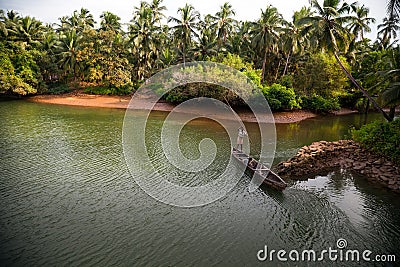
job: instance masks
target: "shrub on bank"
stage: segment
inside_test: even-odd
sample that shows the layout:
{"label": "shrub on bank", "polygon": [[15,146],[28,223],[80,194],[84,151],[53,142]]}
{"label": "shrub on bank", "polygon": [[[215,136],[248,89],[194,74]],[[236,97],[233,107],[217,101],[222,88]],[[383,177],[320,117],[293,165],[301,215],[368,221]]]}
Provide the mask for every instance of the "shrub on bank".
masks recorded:
{"label": "shrub on bank", "polygon": [[355,141],[359,142],[362,146],[371,151],[387,157],[391,159],[396,164],[400,165],[400,118],[391,122],[382,122],[376,121],[372,123],[364,125],[358,130],[352,129],[352,136]]}
{"label": "shrub on bank", "polygon": [[267,100],[272,110],[280,110],[284,109],[287,110],[291,110],[296,108],[300,108],[299,102],[296,97],[296,95],[293,88],[288,88],[282,85],[278,84],[274,84],[270,86],[265,86],[262,88],[262,92]]}
{"label": "shrub on bank", "polygon": [[88,94],[103,95],[129,95],[134,89],[132,85],[133,84],[128,83],[128,84],[121,86],[117,88],[116,87],[100,86],[91,86],[84,89],[84,92]]}
{"label": "shrub on bank", "polygon": [[339,110],[340,106],[338,98],[333,97],[331,98],[325,98],[319,95],[314,94],[310,97],[305,97],[305,96],[301,98],[302,107],[317,113],[327,113],[331,112],[335,110]]}
{"label": "shrub on bank", "polygon": [[57,84],[52,84],[47,88],[48,89],[44,92],[48,94],[53,94],[55,95],[67,93],[71,92],[72,90],[67,84],[63,84],[55,83]]}

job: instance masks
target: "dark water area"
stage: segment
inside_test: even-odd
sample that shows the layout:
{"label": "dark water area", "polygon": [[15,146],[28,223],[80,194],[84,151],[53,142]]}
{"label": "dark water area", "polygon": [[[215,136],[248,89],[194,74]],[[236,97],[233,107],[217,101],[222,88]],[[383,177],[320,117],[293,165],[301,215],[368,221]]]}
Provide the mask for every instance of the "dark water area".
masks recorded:
{"label": "dark water area", "polygon": [[[123,153],[121,134],[124,114],[124,110],[74,107],[41,104],[22,101],[0,101],[0,266],[112,266],[296,266],[353,266],[398,266],[392,263],[382,264],[377,263],[328,261],[320,262],[281,262],[277,260],[260,262],[256,254],[267,245],[269,249],[301,250],[310,249],[321,251],[330,247],[336,248],[337,239],[346,239],[348,249],[371,250],[374,254],[394,254],[400,261],[400,196],[371,183],[348,170],[334,169],[316,176],[305,177],[306,181],[290,181],[290,186],[282,193],[263,187],[250,194],[248,188],[250,178],[246,176],[222,199],[205,206],[194,208],[179,208],[160,203],[149,196],[137,185],[128,170]],[[364,119],[358,114],[341,116],[318,117],[297,123],[276,125],[277,143],[275,163],[287,159],[295,154],[300,147],[321,140],[331,141],[349,137],[349,127],[360,127]],[[203,137],[210,136],[219,148],[217,158],[223,168],[230,150],[225,131],[213,122],[197,121],[185,127],[181,138],[183,153],[189,157],[197,157],[194,148]],[[149,135],[156,133],[166,113],[154,112],[148,121]],[[161,148],[149,141],[149,149],[154,154],[159,153]],[[187,179],[176,173],[172,180],[177,181]],[[379,114],[369,114],[368,120],[381,118]],[[219,165],[210,165],[212,177]],[[257,125],[246,124],[250,134]],[[252,145],[257,147],[257,137]],[[161,168],[169,168],[160,163]]]}

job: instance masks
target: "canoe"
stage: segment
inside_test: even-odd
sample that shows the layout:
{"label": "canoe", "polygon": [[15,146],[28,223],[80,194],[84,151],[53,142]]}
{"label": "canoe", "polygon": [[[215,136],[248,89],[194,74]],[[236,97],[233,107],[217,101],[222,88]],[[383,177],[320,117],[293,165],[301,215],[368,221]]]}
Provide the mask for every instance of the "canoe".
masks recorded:
{"label": "canoe", "polygon": [[283,190],[287,187],[287,183],[280,177],[266,166],[251,157],[243,152],[233,147],[232,152],[232,156],[238,160],[238,161],[246,166],[246,173],[252,177],[255,175],[261,180],[263,180],[263,184],[265,184],[269,186],[279,190]]}

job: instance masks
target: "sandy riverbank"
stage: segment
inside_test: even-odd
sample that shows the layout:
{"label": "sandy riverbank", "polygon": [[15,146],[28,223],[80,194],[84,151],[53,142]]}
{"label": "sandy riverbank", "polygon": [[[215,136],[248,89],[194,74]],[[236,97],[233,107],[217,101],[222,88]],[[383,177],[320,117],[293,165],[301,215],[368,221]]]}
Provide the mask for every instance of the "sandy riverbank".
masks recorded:
{"label": "sandy riverbank", "polygon": [[[29,101],[36,102],[54,104],[80,106],[91,107],[114,108],[126,109],[132,96],[115,96],[93,95],[78,93],[71,94],[55,95],[39,95],[28,98]],[[296,111],[284,112],[277,112],[273,114],[276,123],[291,123],[300,121],[317,116],[317,115],[309,111],[297,110]],[[164,111],[171,111],[174,107],[174,105],[162,101],[161,103],[157,103],[153,110]],[[252,113],[248,111],[241,111],[237,113],[243,121],[251,122],[256,120],[255,119]],[[354,111],[348,110],[342,110],[336,113],[338,115],[352,113]],[[145,98],[143,101],[143,106],[147,105]]]}

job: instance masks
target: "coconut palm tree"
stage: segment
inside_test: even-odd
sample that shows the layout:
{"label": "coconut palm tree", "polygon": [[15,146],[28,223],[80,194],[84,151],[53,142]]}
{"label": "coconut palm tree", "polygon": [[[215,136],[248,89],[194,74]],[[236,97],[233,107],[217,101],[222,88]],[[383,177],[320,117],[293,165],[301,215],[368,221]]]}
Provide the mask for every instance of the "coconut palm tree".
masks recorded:
{"label": "coconut palm tree", "polygon": [[118,33],[122,30],[121,29],[120,17],[110,12],[106,11],[102,13],[102,14],[100,17],[101,21],[100,22],[100,30],[108,31],[108,30]]}
{"label": "coconut palm tree", "polygon": [[164,13],[162,12],[166,10],[166,7],[161,5],[163,1],[164,0],[153,0],[151,4],[150,3],[150,8],[151,8],[153,13],[154,21],[159,24],[160,27],[161,25],[161,19],[165,17]]}
{"label": "coconut palm tree", "polygon": [[155,25],[154,20],[154,15],[152,10],[150,6],[145,2],[141,2],[140,6],[135,8],[134,18],[129,26],[129,32],[130,42],[133,46],[133,54],[135,55],[137,75],[138,79],[142,80],[148,76],[152,67],[154,61],[157,56],[160,41],[158,37],[159,27]]}
{"label": "coconut palm tree", "polygon": [[183,7],[178,9],[177,13],[181,16],[177,18],[173,17],[169,17],[167,22],[172,22],[176,24],[176,25],[172,27],[177,42],[179,47],[180,46],[183,58],[184,65],[186,61],[186,55],[187,51],[190,46],[192,41],[191,41],[194,36],[198,36],[196,30],[198,26],[198,22],[200,18],[200,14],[196,11],[192,5],[187,4]]}
{"label": "coconut palm tree", "polygon": [[390,56],[390,69],[379,73],[384,77],[384,81],[388,81],[388,85],[384,90],[382,95],[382,99],[385,105],[390,107],[390,111],[389,112],[389,116],[393,121],[395,113],[395,109],[400,103],[400,46],[397,46],[397,48],[393,49],[389,52]]}
{"label": "coconut palm tree", "polygon": [[194,46],[192,50],[195,59],[198,60],[206,60],[207,58],[217,54],[217,42],[216,37],[212,30],[211,29],[207,24],[203,22],[201,28],[200,35],[199,33],[198,41]]}
{"label": "coconut palm tree", "polygon": [[295,12],[292,18],[292,22],[286,22],[284,28],[282,29],[283,33],[281,37],[282,45],[282,49],[285,54],[286,60],[283,75],[285,75],[287,71],[290,58],[292,54],[298,53],[302,54],[307,48],[309,44],[307,37],[302,31],[302,25],[298,23],[301,18],[308,17],[312,14],[310,8],[303,7],[300,11]]}
{"label": "coconut palm tree", "polygon": [[369,17],[368,16],[369,12],[369,8],[365,7],[364,5],[360,6],[356,3],[351,4],[351,9],[355,15],[352,19],[349,24],[349,30],[353,33],[356,38],[360,38],[361,41],[364,40],[364,32],[371,32],[371,28],[368,26],[372,23],[375,23],[375,18]]}
{"label": "coconut palm tree", "polygon": [[256,22],[252,23],[252,29],[250,33],[252,36],[252,43],[257,52],[261,53],[263,58],[262,65],[262,76],[261,81],[264,82],[266,69],[267,57],[268,53],[277,49],[277,41],[279,37],[279,32],[282,28],[282,24],[284,21],[282,15],[278,13],[278,9],[270,5],[264,10],[261,10],[261,18]]}
{"label": "coconut palm tree", "polygon": [[378,25],[378,37],[382,36],[381,39],[381,48],[387,47],[390,43],[391,38],[396,39],[397,35],[397,33],[400,29],[400,19],[396,17],[389,17],[383,19],[383,23]]}
{"label": "coconut palm tree", "polygon": [[43,39],[44,35],[44,30],[45,28],[40,21],[39,21],[34,18],[28,16],[26,17],[25,17],[20,20],[18,25],[16,25],[14,33],[17,40],[20,40],[25,42],[30,45],[35,44],[39,44],[39,41]]}
{"label": "coconut palm tree", "polygon": [[236,14],[231,5],[227,2],[226,2],[220,7],[220,11],[219,11],[211,18],[215,21],[211,26],[216,29],[217,33],[218,43],[218,49],[219,51],[221,47],[226,44],[227,40],[228,37],[233,30],[235,19],[232,17]]}
{"label": "coconut palm tree", "polygon": [[64,71],[73,73],[74,81],[76,81],[77,75],[80,68],[79,64],[77,61],[78,52],[79,52],[82,39],[81,35],[78,35],[75,29],[70,30],[72,31],[67,31],[61,36],[59,41],[56,47],[57,55],[60,59],[59,58],[59,63],[61,67]]}
{"label": "coconut palm tree", "polygon": [[349,42],[349,33],[343,24],[352,18],[344,15],[349,12],[350,7],[345,3],[339,8],[340,1],[325,1],[322,7],[317,0],[311,0],[312,7],[315,9],[316,15],[304,18],[300,20],[300,24],[305,24],[305,30],[309,32],[313,37],[314,40],[321,49],[329,51],[333,53],[336,60],[345,74],[358,89],[366,96],[376,109],[380,111],[385,118],[390,122],[390,118],[377,103],[359,83],[354,78],[348,70],[344,66],[338,54],[339,48],[346,49],[346,46]]}
{"label": "coconut palm tree", "polygon": [[395,17],[399,18],[400,16],[400,1],[398,0],[388,0],[387,7],[387,15],[389,18],[393,18]]}

